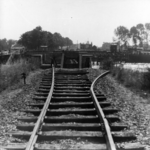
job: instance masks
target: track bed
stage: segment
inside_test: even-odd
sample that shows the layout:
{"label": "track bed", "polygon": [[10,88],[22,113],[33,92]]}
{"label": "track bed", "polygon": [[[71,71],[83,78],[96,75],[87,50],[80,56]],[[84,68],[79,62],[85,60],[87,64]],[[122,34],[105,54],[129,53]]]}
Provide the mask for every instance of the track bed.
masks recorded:
{"label": "track bed", "polygon": [[[53,73],[49,73],[44,76],[39,88],[35,94],[34,103],[29,104],[29,110],[23,110],[27,115],[22,118],[18,118],[18,124],[17,129],[18,131],[12,134],[13,137],[21,139],[21,143],[13,143],[5,148],[9,149],[28,150],[34,149],[38,150],[59,149],[92,149],[109,150],[124,149],[116,147],[116,143],[127,142],[125,150],[142,150],[142,147],[131,146],[130,142],[137,138],[133,135],[124,130],[128,127],[120,123],[120,119],[114,114],[120,110],[114,109],[103,94],[94,94],[91,92],[92,84],[89,80],[87,76],[88,71],[82,70],[59,70],[54,73],[54,68],[52,72]],[[108,127],[104,126],[106,125],[104,120],[107,120],[108,124]]]}

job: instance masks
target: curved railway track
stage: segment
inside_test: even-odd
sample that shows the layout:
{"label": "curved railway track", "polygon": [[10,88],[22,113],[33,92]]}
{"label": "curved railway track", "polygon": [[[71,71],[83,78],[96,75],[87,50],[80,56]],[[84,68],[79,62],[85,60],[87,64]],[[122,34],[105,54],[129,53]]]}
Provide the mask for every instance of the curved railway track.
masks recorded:
{"label": "curved railway track", "polygon": [[[94,91],[94,86],[98,80],[108,74],[110,72],[106,72],[95,79],[93,83],[89,82],[87,75],[87,71],[83,70],[59,70],[55,72],[55,68],[52,68],[52,72],[44,76],[38,90],[33,99],[37,102],[36,103],[32,103],[28,106],[32,109],[24,110],[29,116],[18,118],[19,123],[17,126],[17,132],[12,134],[13,137],[21,139],[23,141],[20,143],[15,143],[5,147],[5,149],[14,150],[44,150],[57,149],[59,144],[59,143],[53,145],[53,141],[57,141],[61,140],[70,139],[75,140],[80,142],[83,141],[83,145],[82,143],[79,147],[78,144],[74,145],[73,149],[89,149],[112,150],[123,150],[123,148],[117,148],[116,143],[123,142],[129,142],[136,139],[136,137],[132,135],[124,134],[118,134],[122,131],[127,128],[127,126],[119,124],[120,119],[114,114],[120,110],[111,107],[111,105],[103,94],[96,94]],[[141,150],[142,148],[129,147],[125,150]],[[118,122],[118,123],[114,125],[114,122]]]}

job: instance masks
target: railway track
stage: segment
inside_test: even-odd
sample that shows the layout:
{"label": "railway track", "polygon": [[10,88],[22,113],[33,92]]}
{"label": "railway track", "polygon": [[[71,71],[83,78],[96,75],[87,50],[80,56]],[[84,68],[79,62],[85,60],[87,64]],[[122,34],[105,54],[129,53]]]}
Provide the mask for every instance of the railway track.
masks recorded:
{"label": "railway track", "polygon": [[[87,77],[87,71],[83,70],[59,70],[55,72],[53,68],[51,73],[46,74],[43,78],[38,90],[34,98],[35,103],[29,105],[30,109],[26,110],[22,110],[30,115],[17,119],[21,123],[17,125],[17,132],[11,134],[13,137],[21,139],[21,143],[12,143],[4,149],[15,150],[39,150],[64,149],[60,147],[60,141],[66,140],[70,141],[72,140],[76,142],[71,148],[72,143],[67,143],[71,146],[65,149],[89,149],[112,150],[123,150],[123,148],[118,148],[115,143],[126,142],[130,142],[136,139],[136,137],[132,135],[128,134],[124,134],[123,130],[128,127],[119,123],[120,119],[114,114],[120,110],[114,109],[103,94],[96,94],[93,89],[94,86],[97,81],[108,73],[107,72],[98,77],[92,84]],[[137,148],[128,146],[125,150],[140,150],[143,148],[139,147]]]}

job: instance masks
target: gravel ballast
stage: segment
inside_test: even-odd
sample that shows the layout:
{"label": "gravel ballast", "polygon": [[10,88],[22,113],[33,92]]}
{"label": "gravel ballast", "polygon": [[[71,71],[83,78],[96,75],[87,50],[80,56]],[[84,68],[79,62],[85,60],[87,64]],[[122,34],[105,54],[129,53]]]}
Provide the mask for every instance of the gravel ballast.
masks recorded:
{"label": "gravel ballast", "polygon": [[[137,142],[141,143],[144,146],[148,148],[146,149],[150,149],[150,96],[146,97],[146,98],[139,96],[139,94],[133,92],[117,82],[111,75],[107,75],[107,76],[100,80],[99,81],[95,88],[95,91],[99,92],[100,90],[106,96],[108,101],[110,101],[113,107],[117,108],[121,111],[117,114],[121,119],[124,124],[128,125],[130,132],[135,134],[137,137]],[[16,120],[17,117],[25,115],[21,110],[24,108],[28,108],[27,104],[32,101],[32,98],[38,87],[42,77],[45,71],[39,70],[38,71],[31,73],[27,79],[27,85],[23,85],[23,83],[20,83],[0,93],[0,146],[3,146],[9,144],[12,140],[12,139],[8,134],[8,133],[16,130],[17,118]],[[89,79],[92,81],[99,75],[104,71],[102,71],[94,69],[89,69]]]}
{"label": "gravel ballast", "polygon": [[[16,131],[16,125],[18,124],[17,117],[20,117],[26,115],[24,112],[21,112],[22,109],[24,109],[28,108],[27,104],[32,101],[32,98],[35,92],[38,87],[44,72],[41,70],[37,70],[37,71],[30,73],[28,77],[27,78],[27,83],[25,86],[21,80],[18,84],[17,84],[10,87],[4,91],[0,93],[0,134],[0,146],[3,146],[7,145],[11,142],[14,141],[14,138],[10,137],[9,134],[10,133],[14,131]],[[18,140],[17,142],[19,142]],[[0,148],[1,150],[1,147]]]}
{"label": "gravel ballast", "polygon": [[[140,97],[141,93],[136,93],[125,87],[117,82],[110,74],[105,77],[99,80],[95,87],[95,91],[97,92],[101,91],[107,98],[107,100],[111,102],[112,106],[119,109],[120,110],[118,114],[117,114],[124,124],[126,124],[129,128],[129,132],[135,134],[138,140],[133,142],[138,142],[144,146],[147,150],[150,149],[150,96],[145,97],[145,98],[141,96]],[[90,73],[89,77],[91,80],[92,81],[99,75],[104,71],[89,69]]]}

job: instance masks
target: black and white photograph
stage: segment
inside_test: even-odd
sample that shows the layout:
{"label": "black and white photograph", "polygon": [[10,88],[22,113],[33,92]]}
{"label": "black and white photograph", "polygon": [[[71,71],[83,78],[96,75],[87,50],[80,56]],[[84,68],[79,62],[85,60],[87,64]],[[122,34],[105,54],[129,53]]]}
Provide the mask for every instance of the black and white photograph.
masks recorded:
{"label": "black and white photograph", "polygon": [[0,150],[150,150],[150,0],[0,0]]}

